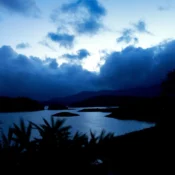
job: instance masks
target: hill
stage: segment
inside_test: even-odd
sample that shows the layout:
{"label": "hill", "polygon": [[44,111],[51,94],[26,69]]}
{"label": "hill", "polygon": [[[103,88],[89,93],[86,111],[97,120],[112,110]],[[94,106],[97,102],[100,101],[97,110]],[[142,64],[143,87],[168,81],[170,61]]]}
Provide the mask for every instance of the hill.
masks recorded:
{"label": "hill", "polygon": [[47,101],[43,102],[45,105],[56,104],[68,105],[76,103],[93,97],[102,96],[122,96],[127,97],[125,96],[136,97],[142,97],[140,98],[147,97],[155,97],[160,95],[161,90],[160,85],[154,85],[156,86],[136,88],[123,90],[110,90],[92,91],[84,91],[70,96],[54,98]]}
{"label": "hill", "polygon": [[44,108],[45,107],[38,102],[29,98],[21,97],[16,98],[4,97],[0,97],[0,112],[15,112],[28,111],[32,111],[43,110]]}

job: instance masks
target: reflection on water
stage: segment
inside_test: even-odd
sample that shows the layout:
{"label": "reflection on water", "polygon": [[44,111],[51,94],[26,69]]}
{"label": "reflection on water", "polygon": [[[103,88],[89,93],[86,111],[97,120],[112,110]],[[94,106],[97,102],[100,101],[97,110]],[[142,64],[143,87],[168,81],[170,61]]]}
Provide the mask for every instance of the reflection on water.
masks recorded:
{"label": "reflection on water", "polygon": [[[104,117],[109,113],[95,112],[78,112],[78,111],[83,108],[77,108],[67,111],[68,112],[78,113],[81,116],[75,117],[66,118],[66,125],[71,125],[72,127],[72,133],[74,133],[78,130],[81,132],[89,134],[90,129],[98,134],[99,133],[104,129],[108,132],[114,132],[116,136],[117,135],[121,135],[130,132],[134,131],[139,130],[153,126],[155,125],[153,124],[149,124],[145,122],[131,121],[125,121]],[[24,119],[25,122],[31,121],[37,124],[39,124],[43,123],[42,117],[50,121],[50,116],[56,113],[61,111],[57,110],[50,110],[52,111],[47,110],[43,110],[43,111],[30,112],[26,112],[6,113],[0,113],[0,121],[2,122],[1,126],[3,129],[5,133],[6,133],[9,127],[13,125],[13,123],[17,123],[18,124],[20,119]],[[35,137],[37,134],[35,131],[34,133]]]}

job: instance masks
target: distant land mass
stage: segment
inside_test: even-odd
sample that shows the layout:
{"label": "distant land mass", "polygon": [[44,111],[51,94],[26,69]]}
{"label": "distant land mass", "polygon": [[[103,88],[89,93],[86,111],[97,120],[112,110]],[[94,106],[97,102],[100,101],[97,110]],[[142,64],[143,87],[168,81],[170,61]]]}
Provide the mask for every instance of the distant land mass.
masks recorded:
{"label": "distant land mass", "polygon": [[0,112],[19,112],[30,111],[34,111],[43,110],[44,108],[44,106],[42,104],[35,100],[29,99],[31,98],[19,97],[15,98],[5,97],[0,97]]}
{"label": "distant land mass", "polygon": [[60,104],[51,104],[48,106],[48,110],[67,110],[69,108],[67,106]]}
{"label": "distant land mass", "polygon": [[[59,104],[69,106],[78,106],[78,103],[83,101],[93,99],[91,98],[96,97],[101,98],[98,96],[103,96],[103,100],[99,106],[110,106],[116,104],[115,102],[117,98],[115,97],[136,97],[134,98],[141,97],[155,97],[160,95],[161,93],[161,86],[159,85],[153,85],[155,86],[147,87],[135,88],[123,90],[110,90],[92,91],[83,91],[79,93],[69,96],[63,97],[59,97],[51,99],[47,101],[42,102],[43,104],[48,105],[55,104]],[[104,96],[106,96],[106,99],[110,99],[104,103]],[[89,105],[91,106],[96,106],[95,101],[94,104]],[[86,105],[79,105],[82,106],[88,106]]]}
{"label": "distant land mass", "polygon": [[71,104],[72,107],[102,107],[109,106],[107,107],[114,106],[126,106],[135,104],[144,103],[149,99],[145,97],[123,96],[115,96],[103,95],[101,96],[97,96],[93,97],[77,102]]}

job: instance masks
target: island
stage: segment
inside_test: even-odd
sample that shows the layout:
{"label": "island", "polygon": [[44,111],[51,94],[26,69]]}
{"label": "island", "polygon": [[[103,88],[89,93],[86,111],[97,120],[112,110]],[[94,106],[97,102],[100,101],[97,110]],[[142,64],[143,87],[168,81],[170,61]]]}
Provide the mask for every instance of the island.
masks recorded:
{"label": "island", "polygon": [[115,107],[110,107],[112,108],[108,107],[110,108],[86,108],[78,111],[81,112],[113,112],[117,110],[119,108]]}
{"label": "island", "polygon": [[79,116],[79,114],[67,112],[62,112],[54,114],[51,116],[58,117],[72,117]]}

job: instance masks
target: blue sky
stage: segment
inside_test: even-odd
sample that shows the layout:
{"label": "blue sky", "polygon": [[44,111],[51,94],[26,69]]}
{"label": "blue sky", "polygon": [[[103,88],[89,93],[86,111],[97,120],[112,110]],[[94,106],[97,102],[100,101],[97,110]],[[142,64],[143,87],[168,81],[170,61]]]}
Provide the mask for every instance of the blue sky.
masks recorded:
{"label": "blue sky", "polygon": [[[104,75],[106,77],[112,77],[103,71],[104,70],[112,71],[105,67],[115,52],[123,53],[127,48],[142,49],[146,52],[148,50],[153,50],[152,61],[155,53],[159,53],[160,50],[154,48],[170,46],[174,40],[175,22],[174,24],[175,8],[175,1],[171,0],[124,0],[120,1],[110,0],[47,0],[0,0],[0,45],[1,51],[0,55],[4,56],[4,52],[11,52],[3,57],[13,54],[30,60],[35,58],[41,61],[44,70],[46,65],[51,64],[52,68],[59,69],[59,72],[73,71],[68,68],[75,69],[75,74],[87,73],[89,82],[91,77]],[[109,85],[109,88],[120,88],[142,85],[142,79],[134,83],[127,81],[128,77],[120,79],[120,75],[124,69],[127,74],[127,64],[131,64],[128,57],[126,64],[122,59],[114,68],[118,73],[116,77],[117,85]],[[87,88],[82,86],[79,90],[90,89],[95,89],[108,88],[104,86],[99,86],[105,79],[92,80],[92,85]],[[61,74],[62,78],[61,82],[63,86],[67,87],[69,86],[74,89],[69,83],[65,83],[67,77]],[[137,64],[139,71],[141,66],[140,60],[136,60],[134,67]],[[7,87],[1,82],[1,89]],[[58,74],[58,72],[50,70],[54,74]],[[155,80],[160,80],[161,76]],[[76,72],[81,69],[82,72]],[[54,86],[54,80],[51,85]],[[58,80],[55,84],[60,83]],[[68,89],[65,94],[69,91]],[[9,77],[9,82],[11,81]],[[54,96],[55,94],[50,95]]]}

